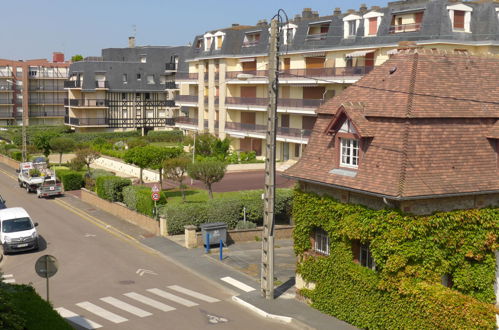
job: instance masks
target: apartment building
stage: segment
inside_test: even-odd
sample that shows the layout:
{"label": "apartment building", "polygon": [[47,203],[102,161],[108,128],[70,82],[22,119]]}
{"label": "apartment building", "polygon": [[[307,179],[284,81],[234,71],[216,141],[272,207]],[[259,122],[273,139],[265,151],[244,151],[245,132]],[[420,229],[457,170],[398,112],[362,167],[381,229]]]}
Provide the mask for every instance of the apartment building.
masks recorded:
{"label": "apartment building", "polygon": [[[476,54],[499,53],[499,2],[490,0],[477,2],[440,0],[408,0],[388,3],[385,8],[361,6],[358,10],[349,10],[344,14],[337,8],[330,15],[322,16],[308,8],[281,27],[277,144],[277,158],[284,161],[299,158],[307,144],[316,118],[316,109],[329,99],[360,79],[400,50],[409,47],[436,49],[443,51]],[[231,137],[233,149],[243,151],[254,151],[260,156],[265,154],[266,111],[267,107],[269,24],[264,19],[254,26],[241,26],[235,23],[230,27],[212,31],[196,36],[186,58],[186,72],[177,72],[176,79],[181,89],[175,103],[181,107],[182,117],[176,119],[176,126],[186,131],[209,132],[222,138]]]}
{"label": "apartment building", "polygon": [[64,114],[64,103],[65,91],[63,86],[64,82],[68,75],[69,62],[65,62],[63,53],[54,52],[52,61],[51,62],[46,59],[37,59],[22,61],[14,60],[0,59],[0,125],[20,125],[22,122],[22,116],[24,111],[28,112],[27,120],[29,125],[54,125],[63,124]]}
{"label": "apartment building", "polygon": [[183,60],[188,47],[148,46],[135,47],[135,37],[129,37],[129,48],[115,48],[103,49],[100,57],[87,57],[82,61],[74,63],[70,66],[69,79],[63,84],[68,93],[65,102],[65,124],[78,131],[117,131],[141,129],[143,133],[152,130],[170,129],[174,127],[174,118],[179,116],[179,107],[175,106],[174,96],[178,88],[175,82],[175,74],[178,69],[182,70]]}

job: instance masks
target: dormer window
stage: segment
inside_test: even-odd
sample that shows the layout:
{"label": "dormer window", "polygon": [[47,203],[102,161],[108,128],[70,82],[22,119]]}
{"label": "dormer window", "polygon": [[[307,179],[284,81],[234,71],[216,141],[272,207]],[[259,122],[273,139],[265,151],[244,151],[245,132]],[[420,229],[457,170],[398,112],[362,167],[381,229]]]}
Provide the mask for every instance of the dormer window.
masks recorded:
{"label": "dormer window", "polygon": [[340,166],[348,167],[353,168],[358,168],[359,150],[359,142],[357,139],[353,139],[341,138],[341,151]]}
{"label": "dormer window", "polygon": [[196,49],[200,49],[203,48],[203,40],[204,39],[200,38],[196,40],[195,45]]}
{"label": "dormer window", "polygon": [[147,60],[146,55],[140,55],[140,62],[142,63],[146,63]]}
{"label": "dormer window", "polygon": [[214,36],[210,33],[208,33],[203,36],[204,41],[204,51],[209,51],[211,48],[213,37]]}
{"label": "dormer window", "polygon": [[471,33],[471,14],[474,9],[470,7],[463,4],[455,4],[457,5],[447,6],[449,13],[449,17],[451,21],[452,29],[453,32],[464,32]]}
{"label": "dormer window", "polygon": [[418,11],[416,12],[399,12],[393,14],[390,28],[389,33],[398,33],[419,31],[421,29],[421,25],[423,17],[424,11]]}
{"label": "dormer window", "polygon": [[383,13],[375,12],[377,11],[373,11],[368,13],[363,16],[364,20],[364,36],[367,37],[372,36],[376,36],[378,32],[379,26],[381,22],[381,20],[384,15]]}
{"label": "dormer window", "polygon": [[321,40],[325,39],[329,31],[329,28],[331,21],[322,21],[324,22],[319,22],[311,23],[309,24],[307,36],[306,40]]}
{"label": "dormer window", "polygon": [[344,24],[344,38],[353,37],[357,34],[357,30],[360,24],[360,22],[361,16],[351,14],[343,18]]}
{"label": "dormer window", "polygon": [[222,48],[223,43],[225,35],[226,34],[218,30],[213,36],[215,40],[215,50],[218,50]]}
{"label": "dormer window", "polygon": [[255,46],[259,43],[260,39],[260,31],[257,31],[253,32],[247,32],[245,35],[243,42],[243,47],[250,47]]}
{"label": "dormer window", "polygon": [[294,38],[296,32],[297,26],[293,24],[289,23],[283,27],[283,43],[284,45],[291,44]]}

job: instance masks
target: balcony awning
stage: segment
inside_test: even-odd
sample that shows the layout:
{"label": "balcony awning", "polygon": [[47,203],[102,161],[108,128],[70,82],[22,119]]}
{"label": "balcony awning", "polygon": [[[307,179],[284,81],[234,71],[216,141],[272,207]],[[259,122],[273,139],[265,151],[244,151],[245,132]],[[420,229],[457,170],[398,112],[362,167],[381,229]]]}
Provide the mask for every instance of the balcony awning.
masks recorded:
{"label": "balcony awning", "polygon": [[367,54],[375,52],[375,50],[373,49],[369,50],[361,50],[352,52],[345,55],[345,57],[362,57],[366,55]]}
{"label": "balcony awning", "polygon": [[256,58],[252,57],[250,58],[240,58],[239,61],[240,63],[247,62],[255,62],[256,60]]}

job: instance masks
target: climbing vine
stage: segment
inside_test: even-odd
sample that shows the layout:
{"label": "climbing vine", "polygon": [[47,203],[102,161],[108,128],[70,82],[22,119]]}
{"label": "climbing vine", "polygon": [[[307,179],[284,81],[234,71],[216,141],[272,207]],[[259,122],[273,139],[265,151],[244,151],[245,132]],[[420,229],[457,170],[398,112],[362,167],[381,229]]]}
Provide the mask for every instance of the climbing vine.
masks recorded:
{"label": "climbing vine", "polygon": [[[381,328],[494,328],[496,310],[494,306],[495,251],[499,246],[499,208],[489,208],[441,212],[426,216],[417,216],[405,214],[397,210],[373,210],[359,205],[343,204],[331,198],[296,190],[293,207],[295,253],[301,258],[297,270],[306,281],[316,283],[315,290],[302,289],[301,293],[310,299],[314,307],[360,327]],[[353,262],[352,240],[370,244],[370,249],[376,264],[376,272]],[[314,228],[321,228],[328,232],[330,244],[330,257],[317,256],[307,252],[312,248],[310,238]],[[441,281],[443,274],[452,279],[452,289],[442,286]]]}

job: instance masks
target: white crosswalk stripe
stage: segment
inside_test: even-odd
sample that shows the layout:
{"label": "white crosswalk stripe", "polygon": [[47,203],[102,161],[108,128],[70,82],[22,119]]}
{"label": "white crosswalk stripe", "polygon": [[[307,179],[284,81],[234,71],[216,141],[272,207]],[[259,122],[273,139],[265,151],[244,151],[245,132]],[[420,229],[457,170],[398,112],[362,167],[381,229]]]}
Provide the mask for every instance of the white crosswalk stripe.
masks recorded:
{"label": "white crosswalk stripe", "polygon": [[152,313],[151,313],[139,308],[122,301],[112,297],[105,297],[99,299],[115,307],[123,310],[140,317],[144,317],[152,315]]}
{"label": "white crosswalk stripe", "polygon": [[177,285],[168,286],[170,289],[184,294],[210,303],[219,302],[220,300],[191,290],[185,288]]}
{"label": "white crosswalk stripe", "polygon": [[127,319],[98,306],[89,302],[80,302],[82,303],[77,303],[76,305],[90,312],[110,321],[114,323],[121,323],[129,320]]}
{"label": "white crosswalk stripe", "polygon": [[183,298],[170,293],[156,288],[146,290],[161,297],[172,301],[187,307],[191,307],[199,305],[198,304],[189,300]]}
{"label": "white crosswalk stripe", "polygon": [[223,277],[225,278],[221,278],[221,280],[238,288],[243,291],[247,292],[251,292],[256,290],[253,287],[249,286],[244,283],[237,280],[231,277]]}
{"label": "white crosswalk stripe", "polygon": [[60,308],[55,308],[55,309],[61,316],[69,321],[86,329],[97,329],[102,327],[103,326],[99,324],[84,317],[78,315],[62,307],[58,307]]}
{"label": "white crosswalk stripe", "polygon": [[175,308],[160,302],[147,297],[134,292],[128,292],[130,293],[125,293],[124,295],[130,298],[138,301],[142,303],[150,306],[165,312],[175,310]]}
{"label": "white crosswalk stripe", "polygon": [[15,279],[14,279],[12,274],[7,274],[2,276],[2,282],[7,283],[14,283],[16,282]]}

